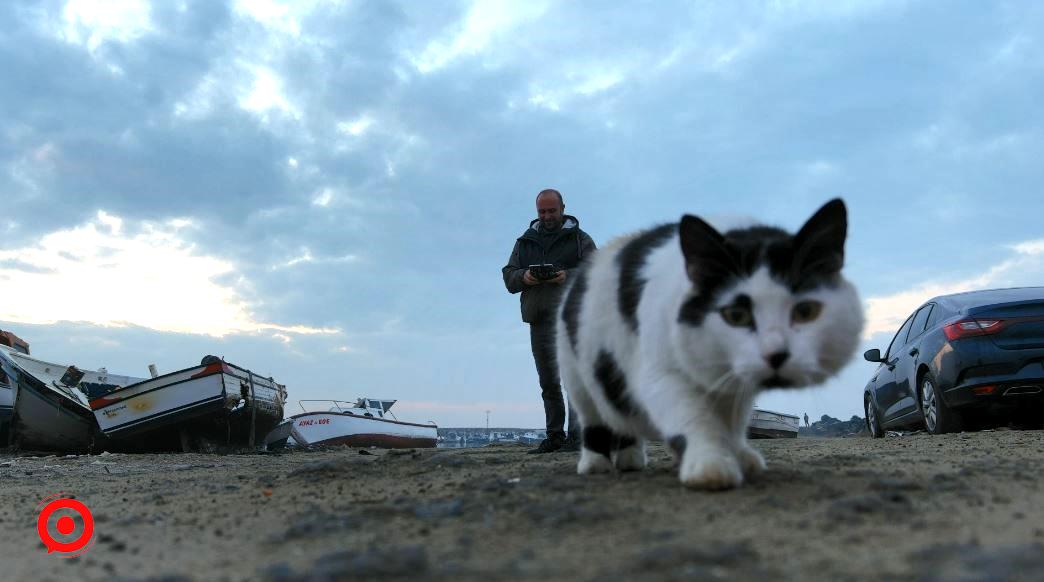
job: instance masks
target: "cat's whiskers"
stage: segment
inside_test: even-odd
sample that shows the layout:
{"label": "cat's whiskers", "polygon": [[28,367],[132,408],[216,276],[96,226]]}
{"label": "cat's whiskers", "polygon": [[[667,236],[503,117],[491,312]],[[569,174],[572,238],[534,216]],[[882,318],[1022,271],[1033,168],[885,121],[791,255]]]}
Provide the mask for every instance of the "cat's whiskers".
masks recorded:
{"label": "cat's whiskers", "polygon": [[747,425],[746,410],[756,393],[756,386],[748,382],[744,382],[737,374],[729,370],[716,381],[708,391],[710,407],[717,409],[723,398],[730,397],[730,408],[726,417],[732,427],[741,427],[745,430]]}
{"label": "cat's whiskers", "polygon": [[738,389],[740,393],[738,398],[734,399],[732,412],[733,426],[742,426],[745,431],[748,423],[748,419],[744,417],[748,406],[752,404],[756,389],[753,385],[745,384]]}
{"label": "cat's whiskers", "polygon": [[714,383],[707,387],[707,394],[715,394],[719,396],[725,393],[724,391],[720,390],[728,380],[737,380],[740,378],[731,370],[726,370]]}
{"label": "cat's whiskers", "polygon": [[[740,377],[732,371],[730,369],[720,377],[708,390],[709,402],[715,409],[723,398],[737,395],[737,391],[735,390],[735,386],[741,386],[740,391],[745,383],[741,381]],[[735,397],[732,404],[735,405]]]}
{"label": "cat's whiskers", "polygon": [[[724,367],[725,369],[724,375],[728,375],[733,373],[731,369],[732,360],[727,358],[723,358],[716,360],[701,359],[698,363],[689,363],[687,367],[690,371],[703,372],[714,372],[718,369]],[[650,384],[654,384],[664,377],[678,371],[662,368],[656,370],[654,375],[650,375],[647,371],[643,377],[643,381]],[[719,383],[723,381],[723,377],[719,376],[709,385],[698,383],[694,386],[701,393],[709,393],[715,390]]]}

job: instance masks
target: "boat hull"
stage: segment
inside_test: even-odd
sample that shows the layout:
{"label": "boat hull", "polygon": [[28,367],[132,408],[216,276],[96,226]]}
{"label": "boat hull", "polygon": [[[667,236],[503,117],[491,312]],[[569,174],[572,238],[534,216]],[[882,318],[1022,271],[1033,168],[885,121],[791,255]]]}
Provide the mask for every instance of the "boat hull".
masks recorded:
{"label": "boat hull", "polygon": [[104,436],[99,433],[83,386],[117,386],[139,381],[140,378],[110,374],[105,370],[79,370],[72,366],[41,360],[9,347],[0,347],[0,364],[3,368],[3,379],[11,389],[0,392],[10,392],[11,416],[7,423],[8,441],[19,448],[71,452],[81,452],[97,449],[104,445]]}
{"label": "boat hull", "polygon": [[112,449],[150,451],[203,449],[203,442],[231,446],[252,446],[259,443],[283,418],[283,397],[279,386],[272,381],[226,363],[218,362],[186,369],[122,388],[90,401],[100,430],[113,442]]}
{"label": "boat hull", "polygon": [[263,442],[265,450],[272,450],[284,448],[286,446],[293,429],[293,421],[289,419],[277,425],[265,437]]}
{"label": "boat hull", "polygon": [[17,378],[17,373],[12,365],[5,365],[6,360],[0,357],[0,447],[5,447],[10,444],[11,432],[11,423],[14,411],[15,389],[13,378]]}
{"label": "boat hull", "polygon": [[13,409],[13,419],[11,426],[16,444],[20,449],[70,452],[87,452],[92,448],[94,432],[94,420],[88,409],[49,389],[45,385],[20,375],[18,382],[18,392]]}
{"label": "boat hull", "polygon": [[799,417],[783,413],[755,409],[752,414],[751,421],[748,427],[748,438],[797,438],[799,429]]}
{"label": "boat hull", "polygon": [[435,448],[437,441],[437,427],[432,424],[416,424],[344,412],[310,412],[292,416],[293,426],[292,433],[296,442],[304,446],[323,445],[344,445],[358,447],[400,448]]}
{"label": "boat hull", "polygon": [[[10,420],[13,414],[14,392],[10,385],[4,384],[0,384],[0,426],[6,425]],[[2,442],[0,442],[0,446],[4,446]]]}
{"label": "boat hull", "polygon": [[0,445],[12,444],[22,449],[70,452],[86,452],[94,447],[96,434],[93,416],[89,414],[85,396],[75,388],[62,384],[61,380],[69,366],[42,361],[21,352],[6,347],[0,350],[0,365],[3,371],[0,381]]}

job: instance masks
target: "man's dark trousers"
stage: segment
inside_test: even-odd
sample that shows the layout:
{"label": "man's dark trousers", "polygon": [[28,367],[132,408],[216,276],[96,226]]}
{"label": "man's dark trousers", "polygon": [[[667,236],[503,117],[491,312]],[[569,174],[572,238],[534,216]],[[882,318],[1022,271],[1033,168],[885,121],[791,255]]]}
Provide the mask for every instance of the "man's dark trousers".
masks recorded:
{"label": "man's dark trousers", "polygon": [[[545,412],[547,438],[561,438],[565,436],[566,407],[564,399],[556,360],[555,343],[555,327],[554,318],[530,324],[531,347],[539,378]],[[569,437],[576,438],[580,437],[575,413],[570,406],[569,415]]]}

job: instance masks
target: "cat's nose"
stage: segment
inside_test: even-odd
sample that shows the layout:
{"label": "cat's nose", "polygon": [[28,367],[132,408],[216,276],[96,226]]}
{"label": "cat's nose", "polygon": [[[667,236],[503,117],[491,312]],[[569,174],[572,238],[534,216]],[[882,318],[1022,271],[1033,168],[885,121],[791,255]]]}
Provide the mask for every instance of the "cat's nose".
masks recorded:
{"label": "cat's nose", "polygon": [[786,361],[789,357],[789,352],[787,351],[774,352],[776,353],[771,354],[765,358],[769,365],[774,369],[779,369]]}

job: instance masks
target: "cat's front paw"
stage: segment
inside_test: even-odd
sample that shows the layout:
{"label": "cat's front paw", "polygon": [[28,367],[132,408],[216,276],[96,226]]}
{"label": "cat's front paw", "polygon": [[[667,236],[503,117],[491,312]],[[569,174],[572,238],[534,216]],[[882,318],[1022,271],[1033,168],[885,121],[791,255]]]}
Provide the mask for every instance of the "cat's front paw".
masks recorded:
{"label": "cat's front paw", "polygon": [[745,477],[750,478],[761,474],[766,468],[766,464],[761,454],[755,449],[747,444],[743,444],[738,453],[738,457],[741,468]]}
{"label": "cat's front paw", "polygon": [[721,490],[734,488],[740,486],[743,482],[743,472],[739,463],[735,456],[721,452],[699,454],[687,454],[680,465],[679,476],[682,484],[689,488],[705,490]]}
{"label": "cat's front paw", "polygon": [[587,449],[582,449],[580,459],[577,466],[577,473],[581,475],[611,472],[613,467],[609,458],[601,454],[593,452]]}
{"label": "cat's front paw", "polygon": [[616,468],[620,471],[639,471],[644,469],[647,465],[647,456],[643,446],[635,445],[620,450],[616,453],[615,464]]}

